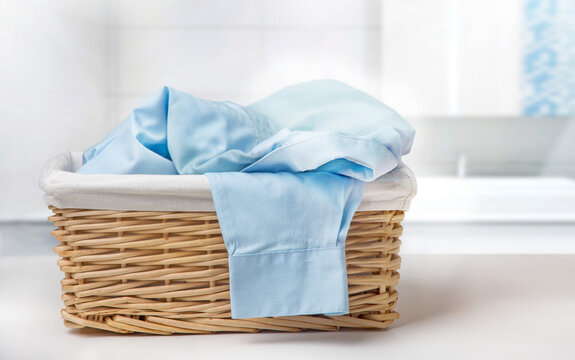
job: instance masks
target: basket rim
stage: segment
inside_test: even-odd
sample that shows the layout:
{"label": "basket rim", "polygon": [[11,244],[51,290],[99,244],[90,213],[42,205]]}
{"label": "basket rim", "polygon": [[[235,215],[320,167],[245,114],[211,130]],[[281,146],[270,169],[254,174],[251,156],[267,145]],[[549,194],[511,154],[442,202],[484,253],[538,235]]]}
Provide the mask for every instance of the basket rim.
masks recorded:
{"label": "basket rim", "polygon": [[[74,173],[82,165],[82,152],[68,151],[52,158],[45,164],[39,184],[44,193],[44,201],[46,205],[58,208],[71,208],[148,211],[215,211],[209,181],[205,175],[124,175],[106,174],[90,175]],[[359,211],[408,210],[412,199],[417,194],[417,186],[414,174],[409,167],[404,164],[371,182],[366,183],[364,195],[358,209]]]}

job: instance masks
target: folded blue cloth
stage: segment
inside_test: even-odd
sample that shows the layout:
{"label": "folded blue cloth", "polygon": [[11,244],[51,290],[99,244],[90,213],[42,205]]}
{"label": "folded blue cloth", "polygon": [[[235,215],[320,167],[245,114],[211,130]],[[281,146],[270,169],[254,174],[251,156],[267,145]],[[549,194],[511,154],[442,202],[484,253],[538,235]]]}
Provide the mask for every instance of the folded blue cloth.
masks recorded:
{"label": "folded blue cloth", "polygon": [[77,172],[85,174],[111,173],[120,174],[206,174],[209,180],[220,225],[229,256],[232,317],[236,318],[314,314],[343,314],[348,312],[348,301],[345,256],[345,240],[351,219],[362,197],[365,181],[370,181],[394,169],[401,161],[401,156],[409,152],[415,131],[392,110],[377,100],[347,85],[332,80],[323,80],[305,83],[289,87],[247,107],[228,102],[207,101],[166,87],[132,112],[128,118],[100,143],[84,152],[84,164]]}

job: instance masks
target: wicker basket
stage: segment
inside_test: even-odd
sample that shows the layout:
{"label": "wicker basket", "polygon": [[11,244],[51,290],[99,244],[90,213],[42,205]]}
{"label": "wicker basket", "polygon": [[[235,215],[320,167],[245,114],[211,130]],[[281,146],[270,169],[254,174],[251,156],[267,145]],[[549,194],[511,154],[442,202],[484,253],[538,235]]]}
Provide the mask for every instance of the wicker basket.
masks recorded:
{"label": "wicker basket", "polygon": [[353,218],[346,242],[346,250],[350,314],[342,316],[319,315],[244,319],[239,320],[231,319],[228,262],[228,257],[215,212],[175,212],[62,209],[51,207],[54,215],[49,218],[58,228],[51,233],[61,242],[55,249],[61,258],[58,263],[65,276],[62,282],[64,308],[61,313],[67,326],[75,328],[89,327],[120,333],[172,334],[178,333],[253,332],[264,330],[297,332],[308,329],[319,330],[337,330],[343,327],[360,328],[386,328],[400,315],[394,311],[398,296],[395,288],[399,279],[400,258],[398,254],[404,211],[358,211]]}

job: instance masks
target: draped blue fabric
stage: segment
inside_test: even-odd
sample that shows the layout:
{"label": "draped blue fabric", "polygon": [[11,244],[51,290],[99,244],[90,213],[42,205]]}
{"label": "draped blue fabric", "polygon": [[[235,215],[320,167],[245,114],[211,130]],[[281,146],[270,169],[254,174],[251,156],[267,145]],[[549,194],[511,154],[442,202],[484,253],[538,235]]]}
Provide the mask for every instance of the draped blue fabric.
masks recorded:
{"label": "draped blue fabric", "polygon": [[228,102],[207,101],[171,88],[164,88],[138,107],[108,136],[98,144],[84,152],[84,164],[77,172],[85,174],[206,174],[209,180],[220,225],[229,257],[232,318],[315,314],[344,314],[348,312],[345,242],[351,219],[360,202],[366,181],[370,181],[394,169],[411,147],[415,131],[399,115],[378,100],[347,85],[331,80],[321,80],[291,86],[247,107]]}

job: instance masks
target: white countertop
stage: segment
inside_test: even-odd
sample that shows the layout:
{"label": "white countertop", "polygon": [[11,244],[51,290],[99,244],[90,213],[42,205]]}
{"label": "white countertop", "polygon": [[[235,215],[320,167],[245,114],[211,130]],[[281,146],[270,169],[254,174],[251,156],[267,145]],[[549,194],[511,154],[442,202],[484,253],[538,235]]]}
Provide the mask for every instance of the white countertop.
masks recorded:
{"label": "white countertop", "polygon": [[57,268],[55,256],[26,256],[0,257],[0,359],[107,359],[244,359],[311,358],[344,359],[575,359],[575,255],[434,255],[403,255],[398,306],[401,318],[385,331],[360,331],[240,334],[158,336],[110,334],[98,331],[65,328],[59,316],[61,306],[59,281],[62,276]]}

